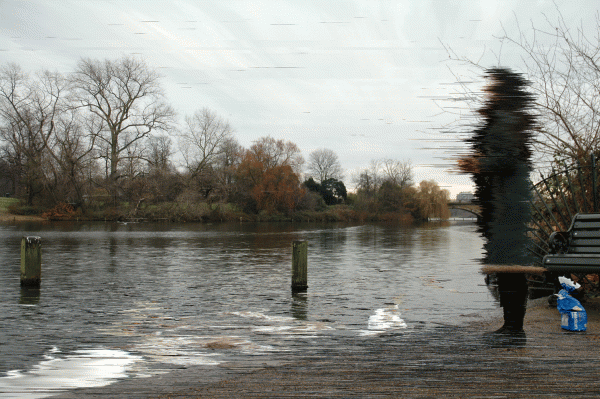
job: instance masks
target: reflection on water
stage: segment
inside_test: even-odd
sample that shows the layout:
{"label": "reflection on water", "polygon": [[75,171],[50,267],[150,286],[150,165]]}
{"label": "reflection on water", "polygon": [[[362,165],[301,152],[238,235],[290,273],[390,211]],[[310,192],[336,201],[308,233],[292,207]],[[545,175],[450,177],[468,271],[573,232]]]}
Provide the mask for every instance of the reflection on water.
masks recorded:
{"label": "reflection on water", "polygon": [[22,286],[20,292],[20,297],[19,304],[24,305],[36,305],[39,303],[40,295],[40,287],[32,287]]}
{"label": "reflection on water", "polygon": [[308,299],[307,292],[306,291],[302,292],[292,292],[292,297],[291,312],[293,317],[299,320],[307,320],[307,311]]}
{"label": "reflection on water", "polygon": [[25,372],[14,370],[9,371],[6,376],[0,378],[0,398],[24,399],[29,398],[41,398],[51,396],[68,388],[105,386],[119,378],[127,377],[126,370],[135,362],[142,358],[123,351],[102,349],[92,350],[80,350],[70,355],[65,356],[61,354],[59,349],[55,347],[44,355],[44,360],[35,365],[32,369]]}
{"label": "reflection on water", "polygon": [[[341,338],[357,340],[376,339],[381,333],[398,334],[399,338],[419,327],[464,323],[497,307],[478,271],[483,246],[473,224],[431,224],[414,228],[393,225],[245,224],[70,224],[31,224],[14,227],[0,226],[0,311],[4,317],[0,327],[0,391],[9,389],[8,381],[18,382],[20,389],[41,396],[35,385],[49,374],[37,371],[79,366],[92,357],[80,355],[100,350],[117,351],[130,361],[104,381],[125,375],[144,376],[177,367],[197,364],[212,365],[235,358],[280,353],[305,354],[339,344]],[[26,235],[38,235],[44,239],[42,283],[40,291],[20,290],[19,279],[20,238]],[[294,240],[308,240],[308,292],[291,294],[291,245]],[[70,382],[63,381],[50,389],[68,389]],[[60,348],[62,355],[46,359],[54,348]]]}

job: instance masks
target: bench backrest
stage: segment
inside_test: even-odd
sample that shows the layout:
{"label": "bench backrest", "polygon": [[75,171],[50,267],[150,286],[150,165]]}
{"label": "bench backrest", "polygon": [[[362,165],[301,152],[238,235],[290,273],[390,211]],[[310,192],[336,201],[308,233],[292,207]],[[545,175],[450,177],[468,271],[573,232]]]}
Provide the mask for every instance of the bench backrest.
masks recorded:
{"label": "bench backrest", "polygon": [[577,214],[574,218],[571,227],[569,228],[570,238],[567,252],[577,254],[600,254],[600,213],[596,214]]}

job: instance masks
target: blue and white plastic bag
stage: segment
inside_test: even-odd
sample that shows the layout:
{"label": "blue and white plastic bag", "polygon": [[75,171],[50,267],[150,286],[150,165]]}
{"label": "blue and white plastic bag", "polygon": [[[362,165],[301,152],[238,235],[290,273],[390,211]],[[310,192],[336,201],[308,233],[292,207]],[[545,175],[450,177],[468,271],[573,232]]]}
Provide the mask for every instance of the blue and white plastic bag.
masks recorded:
{"label": "blue and white plastic bag", "polygon": [[561,328],[571,331],[586,331],[587,327],[587,313],[579,301],[571,296],[570,293],[581,287],[580,285],[565,277],[559,277],[559,282],[563,288],[556,296],[558,297],[557,304],[557,308],[561,314]]}

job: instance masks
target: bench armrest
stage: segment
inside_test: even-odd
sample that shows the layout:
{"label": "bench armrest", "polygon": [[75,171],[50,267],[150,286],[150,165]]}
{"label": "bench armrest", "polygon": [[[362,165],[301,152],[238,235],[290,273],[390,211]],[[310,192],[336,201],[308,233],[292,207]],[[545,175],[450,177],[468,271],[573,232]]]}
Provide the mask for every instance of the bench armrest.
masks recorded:
{"label": "bench armrest", "polygon": [[569,232],[555,232],[550,235],[548,243],[550,248],[550,254],[559,254],[566,253],[568,249],[569,242],[570,236]]}

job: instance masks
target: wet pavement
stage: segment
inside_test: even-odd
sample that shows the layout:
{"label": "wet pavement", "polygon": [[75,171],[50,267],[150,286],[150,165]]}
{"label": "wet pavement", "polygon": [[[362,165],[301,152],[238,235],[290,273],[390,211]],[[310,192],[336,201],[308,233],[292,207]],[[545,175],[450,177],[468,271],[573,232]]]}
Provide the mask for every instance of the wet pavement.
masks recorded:
{"label": "wet pavement", "polygon": [[573,333],[561,330],[558,311],[546,305],[545,298],[531,302],[526,317],[526,341],[523,345],[490,339],[483,333],[499,328],[501,320],[497,317],[463,326],[442,326],[432,329],[387,333],[372,337],[340,337],[337,344],[300,354],[275,354],[252,361],[247,358],[223,363],[215,367],[200,366],[177,370],[150,378],[125,380],[106,387],[79,389],[60,395],[55,398],[211,398],[254,397],[361,397],[368,398],[401,397],[543,398],[552,397],[599,397],[600,391],[598,352],[600,348],[600,302],[593,300],[584,305],[588,313],[588,332]]}

